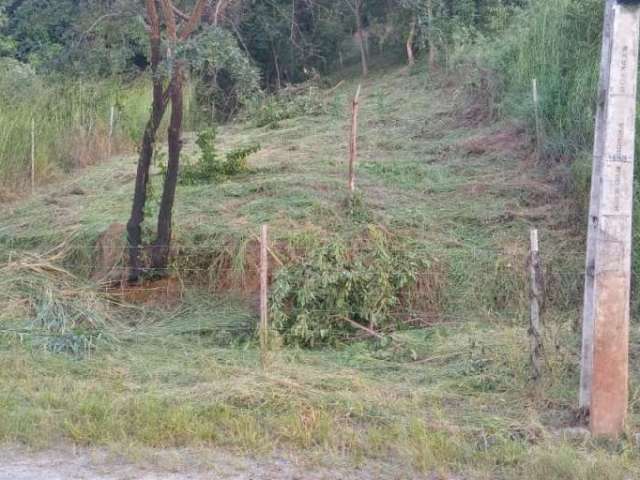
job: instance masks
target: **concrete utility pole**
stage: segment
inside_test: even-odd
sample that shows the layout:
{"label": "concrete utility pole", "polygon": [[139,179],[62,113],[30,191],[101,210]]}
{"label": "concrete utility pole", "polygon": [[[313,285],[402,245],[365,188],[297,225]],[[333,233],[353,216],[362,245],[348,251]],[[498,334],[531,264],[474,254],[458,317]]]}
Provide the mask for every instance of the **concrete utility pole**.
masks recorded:
{"label": "concrete utility pole", "polygon": [[589,417],[591,430],[594,435],[616,436],[623,431],[628,401],[628,348],[633,182],[638,54],[640,22],[640,2],[608,0],[606,5],[599,92],[594,145],[592,182],[587,243],[580,397],[580,406]]}
{"label": "concrete utility pole", "polygon": [[595,260],[595,246],[596,242],[600,187],[601,169],[604,144],[605,108],[609,82],[609,71],[611,48],[611,31],[613,6],[617,0],[607,0],[605,8],[600,71],[598,91],[597,110],[595,123],[593,157],[592,168],[586,255],[586,269],[584,293],[580,390],[579,405],[585,417],[587,417],[591,401],[591,384],[593,360],[593,295]]}

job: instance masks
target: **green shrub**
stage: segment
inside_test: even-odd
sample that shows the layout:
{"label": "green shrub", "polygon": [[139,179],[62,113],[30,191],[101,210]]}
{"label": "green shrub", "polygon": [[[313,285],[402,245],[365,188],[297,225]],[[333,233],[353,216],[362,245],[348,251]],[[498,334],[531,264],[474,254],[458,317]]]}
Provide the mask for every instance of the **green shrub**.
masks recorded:
{"label": "green shrub", "polygon": [[[260,149],[259,145],[252,145],[235,149],[228,153],[222,158],[216,149],[215,140],[216,142],[217,132],[215,128],[209,128],[199,133],[196,143],[200,150],[201,154],[200,158],[196,163],[183,165],[180,172],[179,180],[181,184],[188,185],[203,183],[221,182],[228,177],[248,172],[249,168],[247,162],[248,156],[256,152]],[[162,166],[163,169],[167,168]]]}
{"label": "green shrub", "polygon": [[260,148],[257,144],[244,147],[239,147],[226,154],[226,161],[224,165],[224,175],[230,176],[246,172],[249,170],[247,159],[250,155],[257,152]]}
{"label": "green shrub", "polygon": [[277,94],[268,96],[254,102],[247,111],[247,116],[251,118],[256,127],[261,127],[267,126],[271,128],[277,128],[280,121],[307,115],[317,115],[323,113],[327,110],[325,105],[320,96],[318,89],[312,86],[301,90],[299,88],[291,89],[284,89]]}
{"label": "green shrub", "polygon": [[198,111],[200,120],[210,121],[215,119],[224,121],[230,118],[252,99],[260,94],[260,73],[247,54],[240,46],[235,36],[230,32],[224,29],[216,27],[208,27],[190,41],[180,53],[191,64],[194,81],[194,88],[193,95],[196,101],[194,105]]}

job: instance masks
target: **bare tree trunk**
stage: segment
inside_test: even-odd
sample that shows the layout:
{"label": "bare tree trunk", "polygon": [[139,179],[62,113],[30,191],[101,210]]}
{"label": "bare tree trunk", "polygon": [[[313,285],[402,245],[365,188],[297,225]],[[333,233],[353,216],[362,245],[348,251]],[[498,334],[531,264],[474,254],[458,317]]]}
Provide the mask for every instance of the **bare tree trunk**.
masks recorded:
{"label": "bare tree trunk", "polygon": [[354,11],[356,19],[356,23],[357,33],[359,38],[361,58],[362,69],[362,73],[364,77],[368,76],[368,64],[366,48],[361,15],[362,0],[355,0],[354,5]]}
{"label": "bare tree trunk", "polygon": [[144,133],[138,163],[132,211],[127,226],[129,249],[129,281],[138,280],[142,271],[140,257],[142,246],[142,229],[149,177],[149,171],[158,130],[167,107],[170,95],[173,108],[169,136],[169,166],[161,203],[158,224],[158,236],[154,245],[160,245],[163,249],[154,248],[152,252],[152,263],[154,267],[166,267],[171,233],[171,212],[174,202],[181,144],[180,139],[182,120],[183,98],[183,66],[178,63],[175,67],[172,80],[167,91],[164,91],[162,78],[159,73],[159,66],[162,60],[162,44],[160,19],[158,14],[157,3],[162,7],[167,31],[173,48],[178,42],[186,40],[197,27],[203,14],[207,0],[198,0],[190,17],[180,13],[186,21],[178,36],[175,14],[177,10],[170,0],[146,0],[146,7],[150,29],[151,65],[153,76],[153,93],[152,112]]}
{"label": "bare tree trunk", "polygon": [[428,37],[427,37],[429,46],[428,59],[429,67],[432,71],[436,66],[436,49],[434,40],[433,35],[433,15],[432,0],[427,0],[428,29]]}
{"label": "bare tree trunk", "polygon": [[[168,265],[172,230],[172,216],[179,171],[180,155],[182,147],[182,131],[184,100],[183,90],[185,70],[184,61],[177,60],[175,64],[172,77],[170,95],[172,109],[170,123],[168,131],[168,161],[162,196],[158,214],[157,235],[152,250],[152,266],[157,273],[164,273]],[[206,0],[198,0],[188,21],[178,33],[171,0],[161,0],[169,39],[172,44],[176,45],[178,41],[185,41],[198,26],[205,10]]]}
{"label": "bare tree trunk", "polygon": [[281,75],[279,63],[279,60],[275,47],[272,47],[272,51],[274,60],[275,71],[276,75],[276,87],[277,91],[281,90],[282,86]]}
{"label": "bare tree trunk", "polygon": [[415,17],[411,20],[410,30],[406,44],[407,57],[409,66],[414,66],[415,62],[413,50],[413,44],[416,31],[416,21]]}
{"label": "bare tree trunk", "polygon": [[161,42],[160,23],[156,7],[155,0],[147,0],[147,9],[151,30],[150,36],[151,54],[151,63],[153,83],[153,95],[152,112],[145,129],[139,156],[132,209],[130,218],[127,224],[127,231],[129,250],[129,281],[135,281],[139,278],[141,271],[140,256],[142,245],[142,224],[144,220],[144,209],[146,201],[149,171],[154,149],[158,129],[161,123],[167,104],[163,90],[163,82],[157,71],[161,60]]}
{"label": "bare tree trunk", "polygon": [[171,102],[171,117],[168,132],[168,161],[162,196],[158,214],[157,235],[152,251],[152,265],[154,269],[162,271],[167,268],[169,258],[172,227],[172,215],[179,170],[180,155],[182,146],[183,99],[183,66],[177,66],[174,73],[173,86],[170,94]]}
{"label": "bare tree trunk", "polygon": [[223,0],[218,0],[213,17],[213,19],[212,24],[217,27],[219,24],[220,19],[223,14],[225,9],[227,5],[227,1]]}
{"label": "bare tree trunk", "polygon": [[[168,154],[167,171],[165,176],[162,196],[159,209],[156,238],[152,247],[151,260],[154,273],[163,275],[168,265],[172,226],[172,214],[178,177],[180,154],[182,145],[181,140],[183,113],[183,72],[184,66],[182,61],[177,60],[173,69],[172,82],[172,88],[169,93],[171,101],[171,115],[168,133]],[[177,46],[178,37],[176,19],[171,8],[171,0],[161,0],[164,14],[167,32],[172,50]],[[191,21],[190,19],[185,28],[190,28]]]}

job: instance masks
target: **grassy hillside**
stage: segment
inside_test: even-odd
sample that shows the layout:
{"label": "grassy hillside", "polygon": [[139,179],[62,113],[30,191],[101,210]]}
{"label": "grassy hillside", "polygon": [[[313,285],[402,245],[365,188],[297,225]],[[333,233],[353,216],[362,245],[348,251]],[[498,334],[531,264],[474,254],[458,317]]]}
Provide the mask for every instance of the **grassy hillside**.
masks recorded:
{"label": "grassy hillside", "polygon": [[[557,182],[562,172],[536,166],[530,139],[520,124],[488,122],[485,98],[464,93],[461,79],[436,77],[418,69],[380,69],[363,83],[357,202],[347,202],[346,176],[348,104],[357,82],[349,79],[333,89],[309,89],[295,100],[303,106],[285,115],[268,113],[220,130],[221,151],[258,142],[262,150],[248,158],[252,171],[219,184],[180,187],[177,193],[174,272],[169,280],[124,290],[103,291],[90,279],[104,250],[97,247],[110,225],[127,221],[136,159],[122,156],[79,172],[26,200],[10,204],[0,213],[0,323],[0,418],[0,439],[43,447],[59,441],[120,448],[218,445],[254,454],[295,453],[310,462],[346,461],[355,465],[377,461],[389,466],[380,478],[414,478],[415,472],[475,479],[604,478],[621,479],[640,475],[640,465],[630,437],[612,445],[575,437],[564,428],[574,426],[578,376],[578,321],[584,241],[574,203]],[[308,350],[276,340],[267,368],[261,369],[253,329],[256,322],[256,241],[261,223],[270,224],[276,276],[306,290],[319,312],[297,305],[299,315],[322,319],[340,312],[339,300],[318,300],[338,273],[312,255],[318,251],[345,251],[350,266],[379,298],[362,300],[365,309],[393,300],[378,339],[344,325],[328,346]],[[540,384],[531,383],[528,364],[526,254],[529,227],[539,228],[547,286],[545,318],[546,368]],[[409,296],[389,292],[396,261],[415,278]],[[634,392],[629,432],[638,424],[637,399]],[[299,283],[298,266],[307,265],[305,272],[317,281]],[[376,276],[365,268],[373,262],[386,276]],[[109,245],[122,248],[117,234]],[[639,378],[634,370],[631,392]]]}

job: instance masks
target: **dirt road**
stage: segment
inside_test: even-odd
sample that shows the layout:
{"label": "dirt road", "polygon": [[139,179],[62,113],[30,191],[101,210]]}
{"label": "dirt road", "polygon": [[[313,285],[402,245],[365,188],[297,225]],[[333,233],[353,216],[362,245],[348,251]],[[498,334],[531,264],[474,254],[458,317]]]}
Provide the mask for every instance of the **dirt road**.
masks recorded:
{"label": "dirt road", "polygon": [[416,478],[398,472],[397,466],[378,465],[360,469],[353,467],[318,466],[311,463],[301,464],[295,460],[274,457],[262,459],[240,456],[220,451],[199,452],[175,450],[167,450],[141,453],[142,460],[134,460],[106,450],[77,449],[69,447],[63,449],[35,452],[16,447],[2,447],[0,451],[0,480],[191,480],[353,480],[393,479]]}

